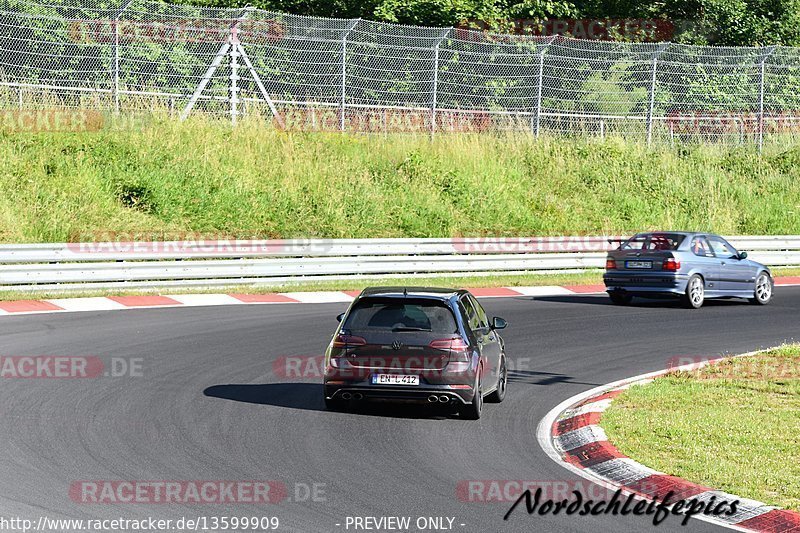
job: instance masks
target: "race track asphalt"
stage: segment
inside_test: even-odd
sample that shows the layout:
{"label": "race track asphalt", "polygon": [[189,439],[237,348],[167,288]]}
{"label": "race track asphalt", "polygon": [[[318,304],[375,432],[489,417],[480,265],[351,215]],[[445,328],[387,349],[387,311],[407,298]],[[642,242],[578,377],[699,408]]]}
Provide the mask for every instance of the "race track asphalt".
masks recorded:
{"label": "race track asphalt", "polygon": [[[520,508],[504,522],[509,503],[462,502],[456,494],[460,480],[573,480],[577,478],[545,455],[536,441],[536,425],[549,409],[573,394],[622,378],[667,367],[673,356],[700,356],[745,352],[800,337],[800,287],[779,287],[771,305],[761,308],[739,301],[711,302],[697,312],[662,302],[646,302],[625,308],[613,307],[604,295],[483,299],[488,314],[505,317],[511,325],[503,334],[513,370],[505,403],[486,405],[481,421],[469,422],[438,409],[381,406],[350,413],[325,412],[318,377],[288,378],[275,371],[279,358],[321,354],[346,304],[280,305],[154,309],[1,317],[0,322],[0,356],[44,355],[97,356],[108,363],[110,358],[141,365],[141,375],[84,379],[0,379],[0,443],[1,515],[32,518],[170,518],[206,516],[278,516],[282,531],[342,532],[348,516],[454,516],[456,531],[479,532],[532,531],[643,531],[652,528],[650,517],[601,517],[529,516]],[[70,500],[69,486],[79,480],[281,480],[289,489],[289,499],[274,505],[230,504],[84,504]],[[693,519],[685,528],[673,517],[656,529],[663,531],[705,531],[722,529]],[[325,492],[312,502],[294,493],[314,483]]]}

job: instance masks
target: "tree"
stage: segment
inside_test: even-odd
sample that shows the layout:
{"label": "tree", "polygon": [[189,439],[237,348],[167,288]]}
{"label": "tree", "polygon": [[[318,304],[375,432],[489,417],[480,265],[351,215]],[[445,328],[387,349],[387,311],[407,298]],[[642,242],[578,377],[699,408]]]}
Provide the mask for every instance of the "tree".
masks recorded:
{"label": "tree", "polygon": [[462,25],[466,22],[481,22],[480,27],[515,29],[521,19],[531,22],[553,19],[639,19],[662,21],[674,27],[672,41],[696,44],[761,46],[774,44],[800,45],[800,0],[677,0],[644,2],[640,0],[188,0],[197,5],[224,7],[238,7],[249,3],[259,8],[301,15],[364,19],[413,25],[434,26]]}

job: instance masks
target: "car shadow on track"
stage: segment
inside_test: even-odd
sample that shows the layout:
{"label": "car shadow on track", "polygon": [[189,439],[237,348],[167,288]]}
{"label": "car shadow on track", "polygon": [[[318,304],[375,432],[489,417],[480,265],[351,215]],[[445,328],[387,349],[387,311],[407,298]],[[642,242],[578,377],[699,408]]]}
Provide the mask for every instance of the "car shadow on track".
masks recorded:
{"label": "car shadow on track", "polygon": [[[324,406],[322,385],[315,383],[278,383],[274,384],[233,384],[217,385],[206,388],[203,392],[204,396],[252,404],[269,405],[292,409],[329,412]],[[455,411],[441,406],[407,403],[365,402],[358,404],[353,404],[348,411],[357,414],[396,418],[431,419],[457,418]]]}
{"label": "car shadow on track", "polygon": [[548,385],[564,383],[567,384],[576,384],[594,386],[600,386],[602,383],[597,383],[581,381],[577,381],[572,377],[567,375],[547,372],[520,370],[509,370],[508,375],[508,383],[520,383],[534,385]]}
{"label": "car shadow on track", "polygon": [[[606,295],[576,296],[565,295],[563,296],[538,296],[533,299],[538,302],[555,303],[567,303],[578,304],[599,305],[624,308],[626,307],[641,308],[666,308],[685,309],[678,298],[674,298],[652,299],[634,298],[632,302],[623,306],[615,306]],[[750,306],[749,302],[743,299],[707,299],[702,306],[707,307],[720,306],[736,306],[741,305]]]}

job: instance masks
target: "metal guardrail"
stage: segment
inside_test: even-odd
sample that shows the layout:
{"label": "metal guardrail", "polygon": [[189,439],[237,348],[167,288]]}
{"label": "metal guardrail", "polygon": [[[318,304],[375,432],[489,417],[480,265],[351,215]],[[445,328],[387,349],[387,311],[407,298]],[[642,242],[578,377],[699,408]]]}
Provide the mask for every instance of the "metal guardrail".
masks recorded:
{"label": "metal guardrail", "polygon": [[[606,251],[617,247],[605,237],[586,237],[409,239],[271,240],[156,242],[124,242],[0,245],[0,289],[35,291],[204,286],[224,286],[283,283],[305,281],[404,277],[421,278],[454,275],[474,275],[579,272],[603,267]],[[741,236],[728,238],[737,248],[751,252],[751,258],[771,266],[800,266],[800,236]]]}

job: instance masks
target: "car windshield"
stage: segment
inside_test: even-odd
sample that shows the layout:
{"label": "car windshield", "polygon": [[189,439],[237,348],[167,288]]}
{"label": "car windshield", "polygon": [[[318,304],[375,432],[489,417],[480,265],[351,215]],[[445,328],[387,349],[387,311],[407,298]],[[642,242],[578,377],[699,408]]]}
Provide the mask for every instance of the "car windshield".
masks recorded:
{"label": "car windshield", "polygon": [[684,240],[685,235],[666,233],[659,233],[657,234],[640,234],[633,237],[621,245],[620,250],[647,250],[662,251],[676,250]]}
{"label": "car windshield", "polygon": [[426,331],[451,334],[457,332],[456,321],[450,308],[440,301],[428,299],[398,298],[365,298],[358,301],[349,314],[344,325],[344,329],[355,330],[381,329],[399,332]]}

